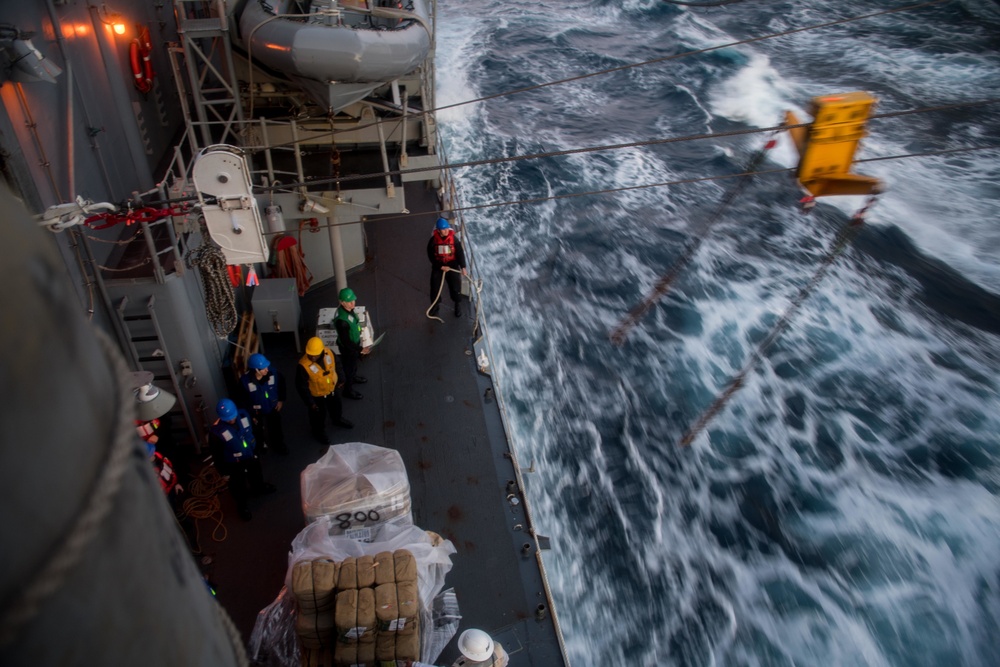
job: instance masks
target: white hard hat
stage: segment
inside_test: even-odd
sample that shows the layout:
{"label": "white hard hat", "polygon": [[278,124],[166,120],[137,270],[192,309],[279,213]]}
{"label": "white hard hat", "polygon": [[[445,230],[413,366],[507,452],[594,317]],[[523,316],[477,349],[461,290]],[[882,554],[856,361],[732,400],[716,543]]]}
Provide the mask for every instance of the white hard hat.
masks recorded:
{"label": "white hard hat", "polygon": [[152,384],[153,374],[147,371],[132,372],[134,394],[137,402],[137,418],[142,421],[150,421],[158,418],[170,411],[176,401],[176,396]]}
{"label": "white hard hat", "polygon": [[486,632],[476,629],[468,629],[461,634],[458,641],[458,648],[462,655],[471,660],[479,662],[487,660],[493,655],[494,649],[494,644],[492,639]]}

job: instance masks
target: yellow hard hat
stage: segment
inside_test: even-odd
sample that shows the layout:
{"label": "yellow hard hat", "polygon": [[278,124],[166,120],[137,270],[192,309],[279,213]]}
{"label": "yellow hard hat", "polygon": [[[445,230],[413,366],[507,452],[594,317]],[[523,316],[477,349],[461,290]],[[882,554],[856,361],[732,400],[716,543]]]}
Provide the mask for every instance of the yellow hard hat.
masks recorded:
{"label": "yellow hard hat", "polygon": [[324,351],[325,346],[322,340],[318,337],[312,337],[307,342],[305,350],[307,355],[319,355]]}

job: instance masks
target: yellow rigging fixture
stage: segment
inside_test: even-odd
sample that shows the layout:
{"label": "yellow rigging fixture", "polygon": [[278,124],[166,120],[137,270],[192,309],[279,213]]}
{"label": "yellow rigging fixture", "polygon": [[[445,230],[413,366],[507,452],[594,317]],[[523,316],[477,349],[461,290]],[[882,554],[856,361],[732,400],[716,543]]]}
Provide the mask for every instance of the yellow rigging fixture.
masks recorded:
{"label": "yellow rigging fixture", "polygon": [[852,92],[813,98],[810,111],[815,120],[805,126],[792,111],[786,111],[784,124],[800,156],[796,176],[801,185],[814,197],[837,195],[878,195],[884,187],[878,178],[850,173],[859,142],[865,135],[865,124],[877,100],[866,92]]}

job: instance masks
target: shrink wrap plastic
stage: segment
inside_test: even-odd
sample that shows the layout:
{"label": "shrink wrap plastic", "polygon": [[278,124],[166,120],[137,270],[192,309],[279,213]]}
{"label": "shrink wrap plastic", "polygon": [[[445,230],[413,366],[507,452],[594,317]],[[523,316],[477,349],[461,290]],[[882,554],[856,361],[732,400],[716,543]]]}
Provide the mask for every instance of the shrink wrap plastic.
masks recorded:
{"label": "shrink wrap plastic", "polygon": [[[405,549],[412,554],[417,576],[418,598],[422,606],[419,612],[420,662],[433,664],[448,643],[456,633],[461,619],[454,591],[450,589],[442,592],[446,575],[452,567],[451,556],[456,551],[451,542],[429,534],[417,527],[382,524],[373,531],[371,543],[362,542],[330,532],[336,520],[328,516],[321,516],[301,531],[292,544],[285,584],[275,601],[260,612],[249,643],[249,650],[252,660],[277,667],[301,667],[302,655],[296,631],[296,602],[288,592],[293,584],[293,573],[299,561],[323,559],[339,562],[368,555],[373,558],[380,554]],[[394,567],[407,572],[411,567],[409,558],[394,563]],[[365,650],[374,653],[375,644],[365,644]]]}
{"label": "shrink wrap plastic", "polygon": [[369,541],[374,527],[387,522],[403,525],[413,525],[408,477],[401,457],[397,451],[364,443],[346,443],[331,446],[323,457],[306,467],[301,474],[301,491],[303,512],[307,521],[312,522],[322,516],[330,516],[335,519],[330,526],[331,532]]}

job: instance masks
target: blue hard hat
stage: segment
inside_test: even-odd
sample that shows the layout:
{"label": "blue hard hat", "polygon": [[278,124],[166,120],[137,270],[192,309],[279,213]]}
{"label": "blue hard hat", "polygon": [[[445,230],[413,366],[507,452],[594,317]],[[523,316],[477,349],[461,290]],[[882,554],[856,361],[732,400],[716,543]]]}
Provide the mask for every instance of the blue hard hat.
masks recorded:
{"label": "blue hard hat", "polygon": [[146,441],[147,457],[152,458],[156,451],[155,445],[151,442]]}
{"label": "blue hard hat", "polygon": [[442,217],[437,220],[436,227],[437,230],[441,230],[450,229],[451,227],[447,220]]}
{"label": "blue hard hat", "polygon": [[219,401],[216,407],[216,411],[220,419],[227,421],[233,421],[237,416],[237,408],[234,402],[231,399],[225,398]]}
{"label": "blue hard hat", "polygon": [[268,359],[262,354],[256,353],[251,355],[248,360],[248,367],[255,370],[265,369],[269,367],[270,363]]}

